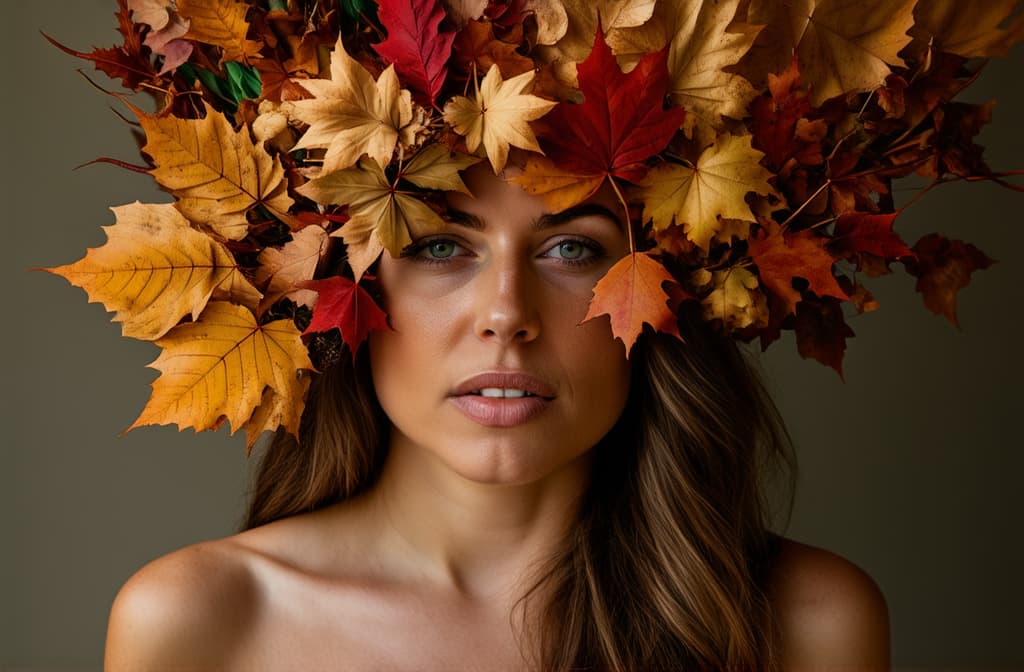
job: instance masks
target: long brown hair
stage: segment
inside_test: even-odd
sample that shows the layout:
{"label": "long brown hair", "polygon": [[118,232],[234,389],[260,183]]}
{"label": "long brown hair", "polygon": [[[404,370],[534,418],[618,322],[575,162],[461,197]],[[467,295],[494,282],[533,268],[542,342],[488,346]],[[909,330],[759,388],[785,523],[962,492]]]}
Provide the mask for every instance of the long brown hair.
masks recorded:
{"label": "long brown hair", "polygon": [[[687,341],[646,333],[630,356],[635,370],[627,407],[615,427],[594,450],[594,474],[577,523],[518,606],[540,607],[519,612],[542,615],[521,625],[519,634],[539,644],[541,670],[774,669],[777,665],[777,630],[763,587],[774,550],[763,486],[765,474],[794,474],[790,443],[775,407],[745,357],[731,340],[709,332],[697,318],[684,325]],[[355,363],[345,357],[314,381],[297,442],[279,432],[267,447],[256,476],[246,528],[322,507],[371,487],[383,461],[388,423],[374,397],[364,349]]]}

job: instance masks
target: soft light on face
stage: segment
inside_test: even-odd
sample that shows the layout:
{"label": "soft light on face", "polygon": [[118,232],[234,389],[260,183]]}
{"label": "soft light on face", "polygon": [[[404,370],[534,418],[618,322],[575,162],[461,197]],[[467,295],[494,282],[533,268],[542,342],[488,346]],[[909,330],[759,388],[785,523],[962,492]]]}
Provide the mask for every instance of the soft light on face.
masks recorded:
{"label": "soft light on face", "polygon": [[478,166],[467,174],[467,183],[476,198],[455,194],[449,199],[456,219],[444,232],[419,238],[401,259],[383,254],[378,272],[385,308],[395,331],[372,333],[370,344],[372,374],[379,401],[392,423],[392,446],[427,451],[446,467],[473,481],[518,484],[543,479],[587,452],[613,427],[627,400],[630,371],[621,342],[613,340],[607,317],[582,323],[595,283],[628,249],[627,233],[615,219],[616,202],[601,198],[552,217],[539,200]]}

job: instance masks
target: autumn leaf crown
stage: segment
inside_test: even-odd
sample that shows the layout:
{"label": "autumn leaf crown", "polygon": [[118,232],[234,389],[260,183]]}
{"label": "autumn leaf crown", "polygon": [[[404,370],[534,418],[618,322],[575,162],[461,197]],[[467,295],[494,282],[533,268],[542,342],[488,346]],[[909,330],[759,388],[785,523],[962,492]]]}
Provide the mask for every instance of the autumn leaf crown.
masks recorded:
{"label": "autumn leaf crown", "polygon": [[613,332],[630,350],[645,327],[678,335],[678,312],[694,309],[721,331],[768,346],[785,329],[795,330],[800,353],[840,370],[850,314],[878,307],[861,280],[887,273],[896,262],[914,277],[927,307],[955,322],[955,292],[991,260],[970,244],[931,234],[908,246],[894,229],[893,180],[914,174],[936,183],[983,178],[1021,189],[988,168],[974,139],[990,118],[991,106],[954,102],[987,58],[1002,55],[1024,35],[1018,0],[963,4],[948,0],[596,0],[341,0],[329,3],[306,0],[118,0],[119,45],[86,53],[61,46],[134,91],[156,94],[157,110],[149,114],[124,98],[145,132],[145,167],[100,158],[151,174],[175,202],[117,206],[106,244],[72,264],[52,269],[113,311],[126,336],[154,341],[161,349],[151,398],[134,425],[173,423],[200,431],[227,422],[246,431],[249,447],[265,429],[297,430],[311,373],[356,350],[371,329],[387,329],[386,317],[360,283],[382,252],[398,256],[414,239],[443,225],[445,191],[466,191],[459,172],[484,159],[498,173],[515,147],[528,153],[515,182],[559,212],[610,186],[631,222],[631,251],[596,286],[588,317],[609,314]]}

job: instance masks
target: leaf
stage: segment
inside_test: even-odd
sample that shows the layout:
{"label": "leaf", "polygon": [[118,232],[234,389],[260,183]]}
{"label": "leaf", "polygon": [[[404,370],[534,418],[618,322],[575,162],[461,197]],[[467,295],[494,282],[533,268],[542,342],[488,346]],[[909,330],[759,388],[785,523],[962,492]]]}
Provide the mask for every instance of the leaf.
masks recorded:
{"label": "leaf", "polygon": [[281,427],[294,436],[298,437],[300,423],[304,404],[296,403],[296,399],[301,401],[308,396],[308,391],[311,381],[311,376],[302,375],[299,381],[299,392],[292,397],[279,394],[270,387],[265,388],[261,400],[249,420],[242,425],[246,435],[247,456],[250,453],[256,442],[265,431],[273,431]]}
{"label": "leaf", "polygon": [[247,39],[249,24],[246,17],[250,4],[233,0],[177,0],[177,13],[189,21],[189,32],[184,36],[188,39],[222,48],[221,63],[232,61],[246,61],[249,57],[258,54],[263,45],[259,42]]}
{"label": "leaf", "polygon": [[821,140],[827,135],[828,127],[826,122],[820,119],[812,121],[805,119],[812,109],[809,97],[803,86],[795,57],[789,68],[780,75],[768,73],[768,85],[770,96],[759,96],[753,100],[750,109],[751,120],[749,126],[753,137],[752,146],[766,154],[766,165],[781,171],[794,157],[800,165],[819,165],[823,162]]}
{"label": "leaf", "polygon": [[379,18],[387,32],[387,39],[373,47],[379,55],[394,65],[403,82],[424,95],[429,106],[434,106],[447,75],[447,63],[455,36],[454,32],[439,32],[439,25],[445,17],[445,11],[437,0],[381,0],[378,9]]}
{"label": "leaf", "polygon": [[646,55],[628,75],[621,71],[599,28],[590,55],[578,67],[579,86],[584,98],[583,104],[562,103],[546,117],[540,134],[543,151],[560,168],[590,180],[596,190],[604,179],[619,178],[633,182],[640,180],[646,172],[644,161],[665,149],[683,120],[684,112],[677,108],[664,109],[663,104],[668,82],[664,51]]}
{"label": "leaf", "polygon": [[[555,44],[554,52],[563,62],[574,63],[583,61],[591,51],[599,24],[608,43],[615,49],[617,36],[625,29],[638,27],[650,20],[654,13],[657,2],[653,0],[564,0],[561,15],[552,14],[556,25],[550,28],[538,27],[539,32],[558,30],[556,42],[554,33],[548,38],[538,35],[539,44]],[[663,45],[652,45],[638,53],[647,53],[658,50]]]}
{"label": "leaf", "polygon": [[904,62],[898,54],[912,39],[907,33],[914,23],[913,10],[916,0],[791,0],[785,3],[774,0],[751,0],[747,16],[750,23],[768,25],[757,39],[757,44],[750,57],[755,72],[781,72],[788,66],[795,51],[804,80],[809,85],[812,104],[817,107],[826,100],[840,95],[874,90],[882,85],[891,72],[890,65],[904,66]]}
{"label": "leaf", "polygon": [[528,123],[548,113],[557,103],[524,93],[531,85],[535,76],[532,70],[504,81],[497,65],[493,65],[479,84],[474,99],[456,95],[444,107],[444,118],[459,134],[465,136],[468,150],[474,153],[482,143],[487,157],[496,175],[506,164],[510,145],[535,152],[541,151],[533,132]]}
{"label": "leaf", "polygon": [[759,164],[764,154],[751,147],[751,136],[738,136],[724,133],[716,143],[705,149],[693,167],[675,164],[664,164],[653,169],[642,183],[644,206],[643,219],[652,221],[655,229],[663,229],[674,223],[682,225],[690,239],[705,251],[709,249],[710,240],[721,227],[720,219],[736,219],[753,222],[755,218],[745,198],[748,193],[767,195],[776,193],[769,182],[773,174]]}
{"label": "leaf", "polygon": [[156,342],[163,352],[150,366],[162,372],[152,386],[152,395],[139,417],[128,429],[151,424],[176,424],[181,430],[189,426],[200,432],[218,426],[223,418],[229,422],[234,432],[248,422],[268,386],[294,406],[301,406],[304,387],[299,378],[299,371],[313,368],[298,331],[291,320],[279,320],[260,326],[249,309],[224,302],[211,302],[197,321],[176,327]]}
{"label": "leaf", "polygon": [[455,191],[470,194],[459,173],[480,161],[478,158],[450,151],[446,145],[435,143],[422,148],[402,169],[399,176],[421,188],[448,191]]}
{"label": "leaf", "polygon": [[866,253],[888,260],[893,260],[913,256],[913,252],[893,229],[895,219],[899,213],[883,214],[879,215],[855,212],[850,212],[840,216],[836,223],[832,238],[827,245],[832,254],[839,258],[856,258]]}
{"label": "leaf", "polygon": [[455,70],[470,74],[475,70],[485,72],[496,64],[503,76],[510,77],[534,70],[534,60],[518,53],[518,45],[498,39],[495,35],[492,22],[485,20],[474,20],[466,23],[463,29],[456,33],[452,47],[456,64]]}
{"label": "leaf", "polygon": [[128,0],[128,6],[135,22],[148,25],[150,29],[145,38],[144,43],[154,54],[164,57],[159,74],[171,72],[189,59],[193,49],[193,44],[183,38],[189,29],[189,22],[180,17],[168,0]]}
{"label": "leaf", "polygon": [[337,328],[340,332],[343,342],[348,345],[354,362],[359,347],[371,330],[390,330],[386,314],[377,304],[367,291],[357,283],[342,276],[333,276],[327,279],[303,283],[303,287],[314,290],[318,293],[319,297],[316,302],[311,323],[302,335],[327,331]]}
{"label": "leaf", "polygon": [[394,66],[389,66],[376,81],[368,71],[347,53],[339,36],[331,57],[331,79],[303,79],[298,82],[315,97],[311,99],[299,100],[288,103],[291,116],[310,126],[296,144],[295,149],[327,148],[323,166],[324,173],[351,167],[363,154],[367,154],[383,167],[389,164],[400,137],[414,132],[411,97],[407,90],[400,90]]}
{"label": "leaf", "polygon": [[300,287],[300,283],[312,280],[320,262],[326,255],[328,248],[328,235],[320,226],[311,225],[291,234],[293,239],[280,248],[266,247],[259,255],[254,280],[262,285],[266,282],[265,295],[259,306],[261,313],[282,298],[288,298],[300,305],[312,306],[316,299],[314,291]]}
{"label": "leaf", "polygon": [[156,167],[150,172],[160,184],[170,190],[179,199],[175,206],[194,223],[208,226],[225,238],[236,240],[244,238],[248,232],[247,211],[260,204],[283,219],[293,203],[287,192],[285,173],[279,159],[273,158],[260,146],[254,145],[246,128],[236,132],[221,113],[206,105],[206,116],[201,119],[181,119],[172,116],[158,117],[135,110],[148,139],[143,151],[154,159]]}
{"label": "leaf", "polygon": [[809,289],[819,297],[830,296],[843,300],[849,299],[831,272],[836,259],[823,248],[828,239],[818,236],[811,230],[788,234],[773,220],[762,221],[762,231],[749,240],[749,253],[757,267],[762,284],[784,300],[787,314],[795,312],[797,303],[801,300],[801,292],[793,288],[793,278],[798,277],[807,281]]}
{"label": "leaf", "polygon": [[121,322],[123,335],[144,340],[155,340],[163,336],[187,314],[196,320],[211,298],[226,299],[254,307],[259,302],[260,294],[240,272],[234,259],[224,247],[203,233],[191,228],[187,220],[170,204],[143,204],[137,203],[113,208],[117,223],[105,228],[108,240],[103,246],[89,250],[84,258],[72,264],[44,270],[61,276],[86,291],[91,302],[101,302],[108,311],[115,312],[114,321]]}
{"label": "leaf", "polygon": [[716,270],[711,274],[714,288],[702,301],[704,320],[720,320],[726,330],[739,330],[749,328],[762,328],[768,325],[768,308],[765,296],[758,288],[758,279],[749,271],[741,267],[733,267],[723,270]]}
{"label": "leaf", "polygon": [[1020,0],[987,0],[983,2],[964,3],[953,0],[920,0],[914,10],[914,16],[918,25],[930,34],[934,49],[967,57],[1006,57],[1011,46],[1024,38],[1024,15],[1019,12]]}
{"label": "leaf", "polygon": [[[398,257],[412,241],[410,229],[418,234],[443,229],[444,223],[440,216],[415,195],[403,192],[395,188],[375,161],[361,161],[356,167],[333,172],[310,181],[297,189],[299,193],[320,203],[347,205],[350,218],[341,231],[346,241],[361,242],[372,233],[393,257]],[[465,190],[457,169],[463,162],[456,160],[446,164],[453,190]],[[438,172],[442,170],[434,163],[422,167],[427,184],[438,184]],[[402,177],[417,185],[418,174],[414,172],[405,172]]]}
{"label": "leaf", "polygon": [[945,317],[955,326],[959,326],[956,311],[957,292],[968,285],[974,271],[987,268],[995,262],[973,245],[957,240],[950,240],[934,232],[923,237],[912,247],[914,258],[903,260],[908,272],[917,278],[915,289],[923,295],[925,306],[934,313]]}
{"label": "leaf", "polygon": [[665,282],[676,285],[676,281],[664,266],[647,253],[631,253],[621,259],[599,280],[594,289],[594,295],[583,321],[587,321],[605,314],[609,315],[613,337],[621,339],[626,349],[627,358],[646,323],[658,331],[681,337],[678,328],[678,321],[668,304],[670,296],[664,288]]}
{"label": "leaf", "polygon": [[605,178],[603,175],[584,177],[559,166],[546,157],[538,155],[530,155],[521,173],[506,181],[518,185],[527,192],[541,198],[545,206],[550,212],[557,213],[582,202],[598,190]]}
{"label": "leaf", "polygon": [[794,325],[799,355],[807,359],[814,359],[836,370],[841,379],[845,380],[842,368],[842,362],[846,347],[846,339],[855,336],[854,332],[845,321],[839,300],[831,297],[824,297],[816,300],[804,301],[798,304]]}

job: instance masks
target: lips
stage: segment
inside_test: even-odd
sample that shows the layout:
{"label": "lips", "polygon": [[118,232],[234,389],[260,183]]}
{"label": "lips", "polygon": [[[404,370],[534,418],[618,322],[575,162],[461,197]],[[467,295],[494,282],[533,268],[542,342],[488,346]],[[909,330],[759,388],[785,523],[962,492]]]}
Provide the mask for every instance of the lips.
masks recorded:
{"label": "lips", "polygon": [[545,411],[555,397],[554,387],[529,374],[521,372],[489,372],[474,376],[458,384],[448,397],[452,404],[473,421],[488,427],[512,427],[524,424]]}

